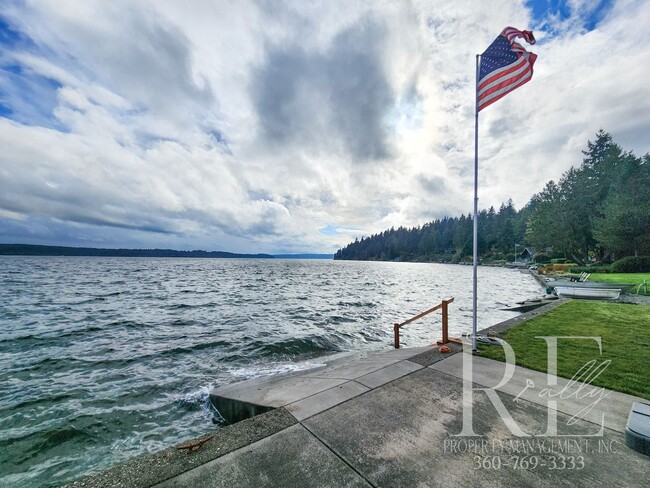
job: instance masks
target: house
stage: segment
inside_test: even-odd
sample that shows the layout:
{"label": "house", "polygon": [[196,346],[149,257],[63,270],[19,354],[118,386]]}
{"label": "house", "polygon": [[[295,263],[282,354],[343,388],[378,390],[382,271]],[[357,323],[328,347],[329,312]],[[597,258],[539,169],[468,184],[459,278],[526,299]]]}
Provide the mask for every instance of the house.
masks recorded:
{"label": "house", "polygon": [[527,246],[520,252],[522,253],[517,257],[526,262],[531,261],[538,252],[535,247],[531,246]]}

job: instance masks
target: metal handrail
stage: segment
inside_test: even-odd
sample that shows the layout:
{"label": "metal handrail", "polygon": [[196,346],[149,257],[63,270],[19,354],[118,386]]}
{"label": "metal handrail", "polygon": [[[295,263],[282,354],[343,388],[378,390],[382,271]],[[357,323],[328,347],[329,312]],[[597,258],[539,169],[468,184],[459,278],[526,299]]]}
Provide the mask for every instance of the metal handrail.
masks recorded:
{"label": "metal handrail", "polygon": [[453,302],[455,298],[452,297],[443,299],[441,303],[432,308],[413,317],[401,323],[394,323],[394,346],[397,350],[400,346],[400,328],[433,312],[442,309],[442,339],[441,343],[445,344],[449,342],[448,331],[448,304]]}

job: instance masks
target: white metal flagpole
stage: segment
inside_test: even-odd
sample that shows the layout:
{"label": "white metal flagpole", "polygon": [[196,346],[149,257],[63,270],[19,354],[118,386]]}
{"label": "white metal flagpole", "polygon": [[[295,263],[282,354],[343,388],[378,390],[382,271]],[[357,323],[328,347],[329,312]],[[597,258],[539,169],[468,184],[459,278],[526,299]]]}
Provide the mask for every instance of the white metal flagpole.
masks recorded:
{"label": "white metal flagpole", "polygon": [[475,108],[475,151],[474,174],[474,196],[473,219],[473,312],[472,347],[473,351],[477,351],[476,341],[477,329],[477,277],[478,255],[478,122],[479,118],[478,114],[479,110],[478,105],[478,91],[480,55],[476,54],[476,85]]}
{"label": "white metal flagpole", "polygon": [[[484,81],[487,90],[482,94],[480,109],[493,103],[532,78],[533,68],[537,55],[533,53],[529,53],[513,40],[521,36],[530,44],[536,44],[532,31],[520,31],[512,27],[506,27],[484,53],[486,60]],[[478,256],[478,149],[479,95],[479,78],[481,73],[482,55],[476,54],[475,130],[474,202],[473,227],[473,316],[472,349],[476,352],[477,332],[477,278]],[[514,61],[503,54],[507,51],[516,57]],[[515,261],[516,257],[516,245],[515,250]]]}

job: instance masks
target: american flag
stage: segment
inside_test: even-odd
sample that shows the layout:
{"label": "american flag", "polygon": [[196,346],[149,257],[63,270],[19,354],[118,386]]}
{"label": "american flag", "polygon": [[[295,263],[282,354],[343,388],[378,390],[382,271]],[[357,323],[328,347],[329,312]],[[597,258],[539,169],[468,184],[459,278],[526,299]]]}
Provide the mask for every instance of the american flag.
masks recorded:
{"label": "american flag", "polygon": [[535,44],[535,39],[531,31],[521,31],[512,27],[506,27],[481,56],[477,94],[479,111],[493,103],[520,86],[532,79],[533,68],[537,55],[526,51],[524,47],[517,43],[515,39],[520,37],[530,44]]}

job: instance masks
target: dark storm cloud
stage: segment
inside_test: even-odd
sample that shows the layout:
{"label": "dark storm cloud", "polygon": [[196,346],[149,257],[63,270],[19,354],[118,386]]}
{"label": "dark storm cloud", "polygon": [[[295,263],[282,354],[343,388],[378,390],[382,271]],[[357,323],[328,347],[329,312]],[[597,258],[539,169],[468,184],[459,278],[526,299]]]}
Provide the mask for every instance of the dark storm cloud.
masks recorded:
{"label": "dark storm cloud", "polygon": [[393,103],[394,95],[383,66],[381,48],[385,32],[383,26],[371,21],[365,21],[352,26],[335,37],[329,47],[323,51],[308,52],[298,45],[270,47],[267,52],[266,61],[252,77],[251,94],[260,122],[263,138],[281,144],[314,145],[331,148],[338,142],[357,160],[381,159],[390,155],[385,126],[385,116]]}
{"label": "dark storm cloud", "polygon": [[175,234],[178,232],[168,229],[166,229],[157,223],[143,223],[133,224],[113,221],[103,217],[94,217],[80,214],[78,215],[72,214],[67,216],[63,216],[67,221],[105,227],[109,227],[155,233],[162,234]]}
{"label": "dark storm cloud", "polygon": [[164,218],[159,216],[151,218],[136,212],[123,212],[122,217],[117,217],[109,212],[104,213],[100,210],[94,209],[88,205],[89,197],[83,198],[69,195],[63,196],[59,199],[53,199],[51,195],[42,194],[26,200],[24,203],[18,203],[10,199],[0,198],[0,208],[23,215],[27,215],[36,208],[41,216],[52,218],[64,222],[116,228],[163,234],[175,234],[175,231],[165,227],[163,223]]}

